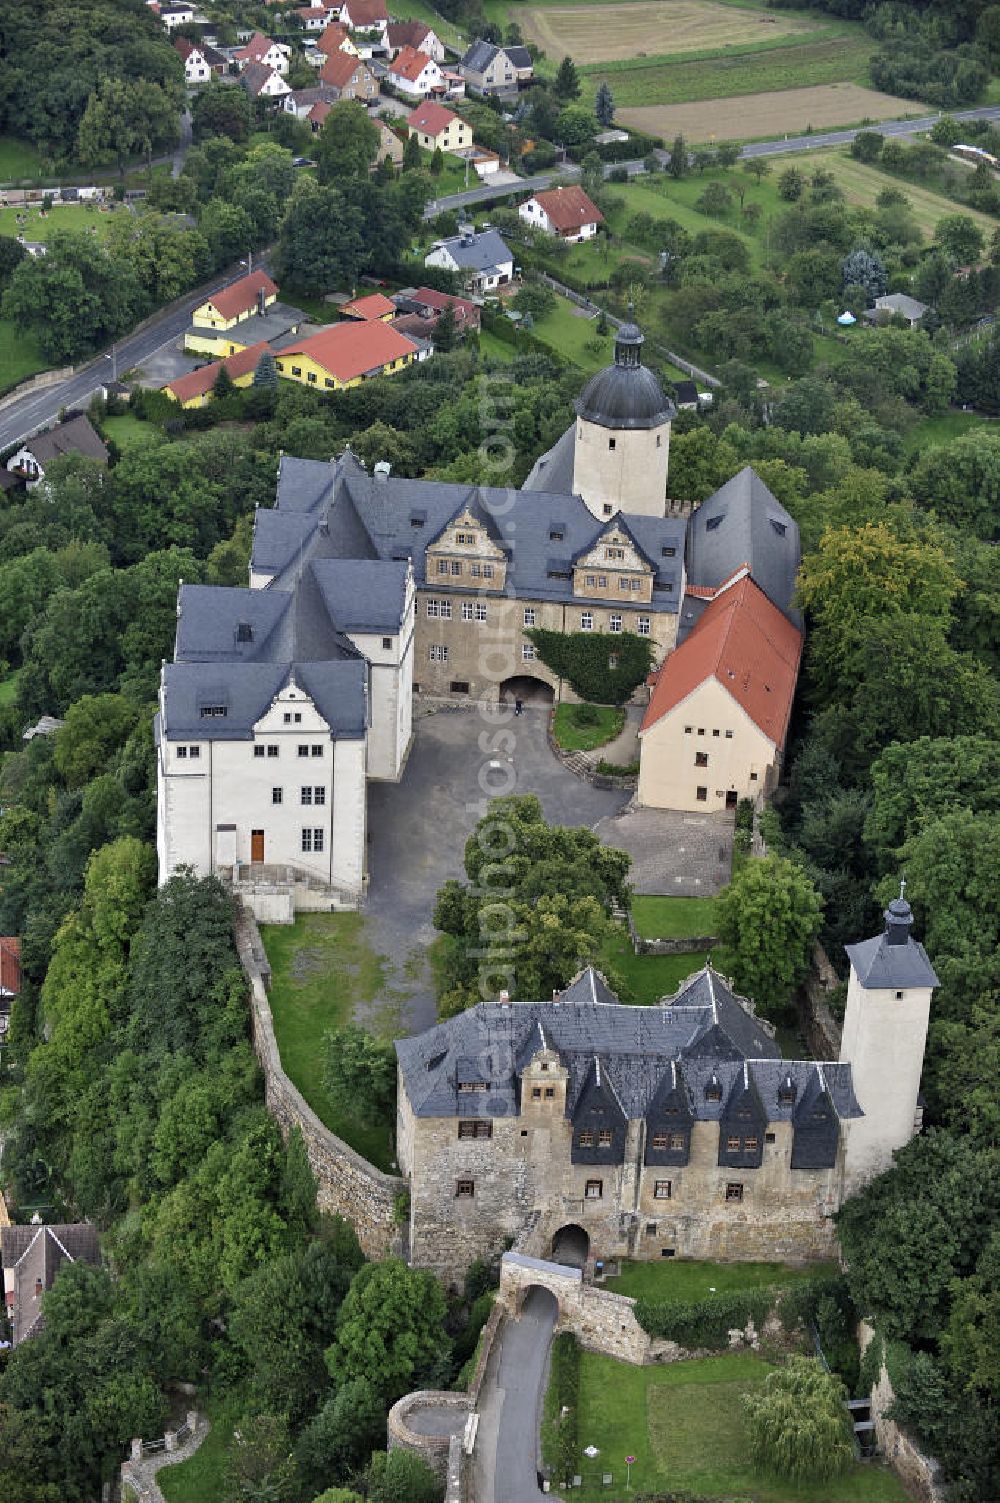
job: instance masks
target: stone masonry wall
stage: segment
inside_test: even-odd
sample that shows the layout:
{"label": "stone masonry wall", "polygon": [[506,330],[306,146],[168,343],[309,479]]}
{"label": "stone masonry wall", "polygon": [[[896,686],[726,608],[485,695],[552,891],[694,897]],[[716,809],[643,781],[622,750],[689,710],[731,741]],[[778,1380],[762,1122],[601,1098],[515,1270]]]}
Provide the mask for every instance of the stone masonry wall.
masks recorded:
{"label": "stone masonry wall", "polygon": [[839,1058],[841,1039],[841,1028],[832,1014],[827,1000],[829,995],[839,985],[837,976],[829,959],[819,942],[813,946],[809,969],[802,987],[800,1003],[800,1016],[806,1040],[816,1059],[834,1061]]}
{"label": "stone masonry wall", "polygon": [[[945,1493],[942,1469],[935,1459],[925,1454],[899,1425],[887,1416],[895,1396],[888,1373],[883,1362],[878,1380],[871,1393],[871,1412],[878,1447],[912,1496],[924,1503],[943,1503]],[[859,1328],[859,1343],[863,1354],[874,1337],[874,1329],[863,1321]]]}
{"label": "stone masonry wall", "polygon": [[468,1394],[459,1392],[417,1390],[401,1398],[390,1410],[387,1423],[388,1449],[404,1449],[420,1456],[443,1485],[447,1481],[452,1436],[444,1434],[427,1434],[409,1423],[412,1416],[422,1410],[439,1411],[458,1411],[463,1417],[471,1413],[472,1403]]}
{"label": "stone masonry wall", "polygon": [[270,974],[256,921],[241,907],[234,927],[237,949],[250,985],[250,1001],[254,1047],[264,1075],[266,1105],[286,1139],[295,1126],[301,1130],[309,1161],[317,1180],[317,1201],[322,1212],[342,1215],[353,1227],[366,1256],[376,1259],[403,1252],[402,1236],[395,1220],[395,1201],[407,1188],[405,1179],[381,1172],[326,1128],[282,1069],[265,985]]}

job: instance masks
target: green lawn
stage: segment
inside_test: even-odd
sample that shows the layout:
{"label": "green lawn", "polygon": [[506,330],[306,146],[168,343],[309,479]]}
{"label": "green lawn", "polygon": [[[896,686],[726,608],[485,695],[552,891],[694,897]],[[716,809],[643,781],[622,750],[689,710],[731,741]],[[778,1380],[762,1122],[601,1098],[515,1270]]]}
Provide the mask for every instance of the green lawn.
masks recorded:
{"label": "green lawn", "polygon": [[123,450],[133,447],[148,447],[165,441],[165,436],[159,428],[130,414],[119,415],[102,419],[102,428],[108,439],[112,440]]}
{"label": "green lawn", "polygon": [[632,914],[636,929],[642,937],[652,939],[708,936],[715,933],[715,899],[707,897],[637,896],[632,901]]}
{"label": "green lawn", "polygon": [[236,1399],[208,1405],[207,1410],[212,1427],[199,1448],[189,1459],[179,1464],[161,1469],[157,1475],[157,1483],[168,1503],[219,1503],[222,1497],[228,1453],[234,1428],[240,1418],[240,1406]]}
{"label": "green lawn", "polygon": [[975,412],[966,412],[956,409],[949,409],[943,414],[924,418],[905,435],[904,448],[910,453],[937,444],[944,444],[972,430],[986,426],[991,420]]}
{"label": "green lawn", "polygon": [[37,148],[30,142],[10,136],[1,136],[0,141],[0,182],[7,183],[36,177],[41,174],[42,158]]}
{"label": "green lawn", "polygon": [[687,1488],[695,1497],[737,1497],[750,1503],[906,1503],[907,1496],[898,1479],[885,1468],[856,1462],[840,1479],[804,1486],[758,1475],[750,1468],[740,1395],[763,1382],[772,1366],[753,1354],[731,1354],[656,1367],[635,1367],[584,1351],[582,1358],[578,1432],[581,1447],[597,1446],[600,1456],[579,1462],[584,1485],[577,1495],[585,1500],[610,1497],[602,1482],[603,1473],[611,1472],[619,1497],[625,1480],[624,1456],[632,1454],[631,1489],[640,1493]]}
{"label": "green lawn", "polygon": [[[102,213],[96,206],[83,204],[55,204],[48,212],[34,206],[24,209],[14,207],[0,208],[0,234],[12,237],[23,234],[28,241],[46,241],[54,230],[70,229],[83,234],[94,230],[94,238],[101,239],[107,234],[113,220],[131,211],[119,205],[112,212]],[[23,214],[27,216],[25,223],[19,224],[16,219]]]}
{"label": "green lawn", "polygon": [[334,1109],[323,1084],[323,1034],[354,1020],[357,1011],[363,1013],[363,1022],[390,1037],[398,1031],[391,1016],[369,1012],[386,988],[387,961],[368,946],[364,918],[358,913],[300,914],[291,926],[262,926],[262,935],[272,971],[270,1001],[276,1037],[284,1069],[326,1125],[377,1166],[388,1169],[392,1158],[391,1138],[388,1129],[365,1127]]}
{"label": "green lawn", "polygon": [[[611,706],[564,704],[556,708],[553,728],[556,741],[565,751],[590,751],[613,740],[620,734],[625,722],[624,711]],[[596,723],[584,723],[579,716],[581,711],[597,713]]]}
{"label": "green lawn", "polygon": [[585,314],[567,299],[557,295],[555,308],[541,318],[534,321],[532,334],[559,355],[589,374],[609,364],[613,358],[613,339],[611,333],[601,335],[596,332],[596,318]]}
{"label": "green lawn", "polygon": [[48,368],[48,363],[34,337],[18,332],[12,322],[0,318],[0,395],[32,376]]}
{"label": "green lawn", "polygon": [[672,996],[684,980],[705,965],[708,956],[702,953],[667,956],[635,955],[625,926],[616,926],[602,953],[602,968],[606,967],[624,982],[631,994],[628,1000],[637,1005],[648,1005],[658,1002],[663,996]]}
{"label": "green lawn", "polygon": [[16,697],[19,675],[19,670],[11,673],[0,682],[0,709],[6,708],[13,703]]}
{"label": "green lawn", "polygon": [[670,1259],[651,1262],[623,1262],[621,1276],[606,1280],[606,1287],[615,1293],[636,1298],[642,1297],[695,1302],[711,1298],[712,1294],[750,1288],[765,1288],[807,1278],[834,1274],[837,1268],[832,1264],[814,1264],[801,1267],[772,1262],[741,1262],[719,1263],[696,1260]]}

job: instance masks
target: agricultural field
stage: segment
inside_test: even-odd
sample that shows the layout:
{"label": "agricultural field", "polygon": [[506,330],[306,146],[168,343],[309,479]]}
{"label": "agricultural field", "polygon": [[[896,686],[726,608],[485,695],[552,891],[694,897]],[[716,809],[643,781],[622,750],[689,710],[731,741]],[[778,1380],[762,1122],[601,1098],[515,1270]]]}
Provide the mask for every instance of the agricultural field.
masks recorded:
{"label": "agricultural field", "polygon": [[735,7],[713,0],[627,0],[613,7],[613,25],[604,6],[575,4],[518,8],[516,18],[527,41],[536,43],[554,60],[568,54],[580,65],[646,57],[657,53],[666,55],[723,50],[800,35],[815,29],[815,22],[784,12],[773,13]]}
{"label": "agricultural field", "polygon": [[706,97],[694,102],[628,106],[614,78],[609,79],[617,101],[626,106],[617,110],[616,121],[621,124],[671,140],[679,132],[691,143],[719,140],[753,140],[825,129],[920,115],[925,110],[918,102],[882,93],[851,82],[817,84],[807,87],[795,87],[801,80],[792,72],[783,85],[775,84],[772,91],[722,97]]}

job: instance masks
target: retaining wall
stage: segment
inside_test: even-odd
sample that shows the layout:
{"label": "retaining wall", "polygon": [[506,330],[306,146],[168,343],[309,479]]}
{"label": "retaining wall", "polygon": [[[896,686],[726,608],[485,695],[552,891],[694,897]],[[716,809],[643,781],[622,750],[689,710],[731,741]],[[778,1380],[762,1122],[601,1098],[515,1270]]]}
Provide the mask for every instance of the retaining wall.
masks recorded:
{"label": "retaining wall", "polygon": [[822,946],[817,942],[813,947],[809,970],[800,991],[800,1016],[805,1039],[815,1059],[833,1061],[839,1058],[841,1043],[841,1026],[833,1016],[828,1003],[829,994],[839,985],[838,978]]}
{"label": "retaining wall", "polygon": [[[945,1481],[940,1463],[922,1451],[913,1440],[888,1414],[895,1397],[889,1376],[883,1361],[879,1377],[871,1392],[871,1412],[878,1447],[911,1495],[925,1503],[945,1503]],[[859,1327],[859,1344],[863,1355],[874,1336],[874,1328],[862,1321]]]}
{"label": "retaining wall", "polygon": [[254,1047],[264,1075],[266,1104],[286,1140],[294,1127],[300,1128],[309,1160],[317,1181],[317,1203],[323,1212],[342,1215],[353,1227],[366,1256],[376,1259],[404,1253],[402,1233],[394,1218],[397,1197],[407,1192],[405,1179],[383,1173],[330,1131],[321,1121],[282,1069],[267,993],[270,972],[256,921],[246,909],[240,906],[234,928],[237,949],[250,985],[251,1016]]}
{"label": "retaining wall", "polygon": [[418,1390],[405,1395],[390,1410],[387,1423],[388,1450],[402,1448],[421,1457],[431,1469],[442,1484],[448,1484],[449,1462],[455,1440],[461,1450],[463,1433],[444,1435],[427,1434],[409,1425],[410,1417],[420,1410],[453,1410],[466,1417],[471,1413],[473,1405],[468,1393],[448,1391],[432,1391]]}

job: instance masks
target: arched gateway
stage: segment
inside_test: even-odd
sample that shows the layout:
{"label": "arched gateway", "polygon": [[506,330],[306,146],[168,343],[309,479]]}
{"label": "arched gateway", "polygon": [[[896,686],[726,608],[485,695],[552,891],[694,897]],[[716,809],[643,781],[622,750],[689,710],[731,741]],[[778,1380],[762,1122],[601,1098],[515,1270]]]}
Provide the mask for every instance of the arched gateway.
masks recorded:
{"label": "arched gateway", "polygon": [[513,676],[501,682],[499,691],[501,701],[512,705],[517,698],[525,704],[535,706],[552,704],[554,700],[554,690],[552,685],[541,679],[527,674]]}
{"label": "arched gateway", "polygon": [[552,1262],[574,1268],[585,1268],[590,1249],[590,1237],[586,1230],[578,1224],[570,1223],[558,1229],[552,1240],[551,1257]]}

